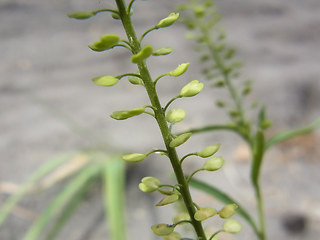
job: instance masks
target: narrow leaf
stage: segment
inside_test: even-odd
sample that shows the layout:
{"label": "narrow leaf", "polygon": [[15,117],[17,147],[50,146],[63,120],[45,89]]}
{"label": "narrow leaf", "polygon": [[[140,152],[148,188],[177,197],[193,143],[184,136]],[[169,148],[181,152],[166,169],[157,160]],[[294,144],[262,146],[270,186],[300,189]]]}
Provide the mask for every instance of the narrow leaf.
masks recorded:
{"label": "narrow leaf", "polygon": [[262,162],[263,158],[265,141],[263,132],[262,130],[258,130],[256,136],[256,138],[254,142],[253,151],[253,159],[251,171],[251,180],[252,182],[255,186],[258,185],[259,176]]}
{"label": "narrow leaf", "polygon": [[108,218],[108,223],[110,224],[111,234],[111,239],[116,240],[126,240],[125,229],[124,207],[125,203],[124,201],[125,181],[125,162],[120,158],[114,158],[112,159],[106,159],[103,172],[104,190],[103,188],[104,207],[106,215]]}

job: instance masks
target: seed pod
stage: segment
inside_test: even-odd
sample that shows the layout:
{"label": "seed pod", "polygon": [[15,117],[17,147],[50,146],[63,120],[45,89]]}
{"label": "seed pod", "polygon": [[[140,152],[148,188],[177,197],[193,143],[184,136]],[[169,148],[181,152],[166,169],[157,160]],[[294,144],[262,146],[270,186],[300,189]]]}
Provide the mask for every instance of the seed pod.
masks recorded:
{"label": "seed pod", "polygon": [[123,154],[122,159],[128,162],[130,162],[134,163],[139,162],[143,160],[147,157],[147,154],[137,153],[131,153],[133,154],[124,155]]}
{"label": "seed pod", "polygon": [[174,70],[170,72],[169,71],[169,75],[176,77],[177,77],[185,73],[187,70],[190,63],[183,63],[181,64]]}
{"label": "seed pod", "polygon": [[184,120],[186,114],[184,110],[182,109],[171,109],[166,115],[166,120],[170,123],[176,123],[181,121]]}
{"label": "seed pod", "polygon": [[136,54],[131,57],[131,62],[134,63],[138,63],[149,57],[151,55],[153,51],[153,49],[151,45],[147,45],[141,49],[139,53]]}
{"label": "seed pod", "polygon": [[220,169],[224,164],[224,159],[221,157],[215,157],[208,159],[205,163],[202,169],[208,171],[215,171]]}
{"label": "seed pod", "polygon": [[129,82],[135,85],[140,85],[144,86],[143,80],[141,78],[133,76],[129,76],[128,78]]}
{"label": "seed pod", "polygon": [[198,80],[193,80],[181,89],[179,96],[182,97],[191,97],[196,95],[201,92],[204,86],[202,82],[201,84]]}
{"label": "seed pod", "polygon": [[233,203],[234,204],[229,204],[222,208],[218,213],[221,218],[226,219],[231,217],[235,214],[236,210],[238,207],[237,205]]}
{"label": "seed pod", "polygon": [[170,13],[169,16],[159,21],[157,25],[156,24],[155,29],[167,27],[171,25],[178,19],[179,15],[179,13]]}
{"label": "seed pod", "polygon": [[156,224],[158,225],[153,225],[151,228],[155,235],[160,236],[165,236],[170,234],[174,231],[174,227],[170,225],[166,224]]}
{"label": "seed pod", "polygon": [[221,145],[222,144],[214,144],[216,145],[212,145],[205,148],[199,152],[196,153],[196,155],[200,157],[205,158],[209,157],[216,153],[219,149]]}
{"label": "seed pod", "polygon": [[109,75],[102,75],[104,76],[100,76],[98,77],[92,78],[92,81],[96,84],[102,86],[112,86],[116,84],[119,80],[119,79],[113,76]]}
{"label": "seed pod", "polygon": [[67,14],[68,17],[76,19],[86,19],[91,17],[95,14],[93,12],[77,11],[79,12],[75,12]]}
{"label": "seed pod", "polygon": [[184,143],[191,137],[192,133],[185,133],[183,134],[182,134],[178,136],[171,141],[169,145],[171,147],[177,147],[183,144]]}
{"label": "seed pod", "polygon": [[202,208],[198,210],[197,210],[194,216],[194,218],[198,221],[203,221],[211,217],[212,217],[217,214],[217,210],[214,208]]}
{"label": "seed pod", "polygon": [[118,120],[124,120],[128,118],[142,114],[145,110],[145,107],[138,107],[140,108],[135,108],[130,110],[118,111],[113,112],[110,116],[112,118]]}
{"label": "seed pod", "polygon": [[160,200],[160,202],[159,202],[154,206],[163,206],[176,202],[179,198],[179,194],[173,193],[175,194],[169,195]]}
{"label": "seed pod", "polygon": [[233,219],[228,219],[230,220],[225,221],[223,225],[223,230],[226,232],[230,233],[235,234],[242,230],[242,226],[237,220]]}
{"label": "seed pod", "polygon": [[154,177],[144,177],[139,185],[139,189],[143,192],[144,192],[148,193],[153,192],[157,190],[161,184],[160,180]]}
{"label": "seed pod", "polygon": [[173,48],[171,47],[166,47],[158,49],[152,53],[153,56],[157,56],[166,55],[170,54],[173,50]]}
{"label": "seed pod", "polygon": [[181,235],[177,232],[172,232],[172,233],[164,237],[163,240],[180,240],[181,239]]}
{"label": "seed pod", "polygon": [[104,34],[101,38],[100,36],[100,40],[96,42],[91,45],[88,47],[94,51],[98,51],[99,52],[107,50],[115,46],[120,40],[119,36],[114,34],[109,34],[105,35]]}
{"label": "seed pod", "polygon": [[[185,212],[181,212],[183,213],[180,213],[176,216],[173,218],[173,223],[177,223],[181,221],[188,220],[190,220],[190,216],[189,213]],[[182,222],[181,224],[183,224]]]}

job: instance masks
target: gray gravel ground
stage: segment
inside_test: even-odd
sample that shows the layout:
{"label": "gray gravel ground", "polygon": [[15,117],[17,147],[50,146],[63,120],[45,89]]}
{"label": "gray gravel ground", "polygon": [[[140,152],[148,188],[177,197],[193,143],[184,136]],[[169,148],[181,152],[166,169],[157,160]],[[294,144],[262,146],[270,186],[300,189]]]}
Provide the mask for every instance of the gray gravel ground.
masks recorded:
{"label": "gray gravel ground", "polygon": [[[77,21],[66,18],[66,13],[81,10],[88,10],[113,6],[113,1],[58,0],[52,1],[28,0],[0,0],[0,168],[0,182],[21,183],[38,167],[60,152],[89,148],[93,143],[92,135],[99,136],[111,146],[131,151],[143,152],[162,144],[159,133],[150,117],[141,117],[119,122],[106,117],[114,110],[128,109],[148,103],[147,97],[141,88],[133,87],[124,80],[111,89],[94,86],[89,78],[103,74],[118,74],[124,71],[134,71],[134,65],[129,62],[125,50],[116,50],[103,54],[94,53],[86,47],[104,33],[117,33],[123,35],[122,29],[103,14],[86,21]],[[222,24],[227,30],[229,43],[238,48],[238,57],[245,62],[243,74],[255,80],[253,98],[267,105],[269,114],[274,123],[271,133],[307,124],[320,115],[320,50],[320,0],[273,0],[265,1],[243,0],[224,0],[216,3],[223,16]],[[262,176],[269,239],[291,240],[296,239],[320,240],[320,208],[319,173],[320,169],[319,154],[320,133],[318,129],[315,133],[281,144],[267,155]],[[254,213],[255,204],[248,178],[249,164],[246,160],[246,148],[237,137],[227,134],[194,136],[192,142],[180,151],[198,149],[206,145],[219,142],[223,143],[221,152],[228,161],[223,171],[213,174],[202,174],[202,179],[217,183]],[[159,210],[152,208],[159,196],[146,196],[136,189],[141,176],[152,175],[163,178],[171,173],[168,163],[156,158],[129,170],[127,201],[128,219],[128,235],[130,240],[149,240],[154,238],[148,227],[152,224],[170,220],[172,214],[170,209],[165,207]],[[173,27],[152,33],[147,40],[156,47],[173,46],[176,51],[169,57],[156,58],[150,61],[153,76],[169,71],[182,62],[192,62],[187,75],[177,80],[165,79],[159,85],[159,93],[164,101],[170,99],[187,81],[196,78],[200,80],[196,53],[192,50],[192,43],[184,39],[185,31],[181,23]],[[65,240],[97,240],[108,239],[106,229],[101,217],[102,208],[98,187],[92,191],[79,211],[57,239]],[[34,214],[39,213],[58,189],[54,188],[49,194],[42,193],[27,198],[19,205],[21,211],[17,211],[0,230],[0,240],[19,240],[30,224]],[[179,126],[181,130],[223,120],[225,116],[213,104],[219,94],[206,87],[202,94],[191,100],[177,102],[175,106],[185,107],[188,114],[186,121]],[[136,0],[134,22],[139,33],[167,15],[179,1]],[[308,221],[305,231],[298,233],[289,233],[283,226],[284,219],[293,215],[303,215]],[[246,224],[244,231],[236,236],[226,235],[222,239],[256,239]],[[196,199],[201,205],[220,206],[218,202],[195,191]],[[9,195],[0,192],[0,205]],[[189,163],[185,166],[189,170],[197,165]],[[77,126],[80,126],[88,132],[79,132]],[[23,209],[28,210],[28,214],[21,214]]]}

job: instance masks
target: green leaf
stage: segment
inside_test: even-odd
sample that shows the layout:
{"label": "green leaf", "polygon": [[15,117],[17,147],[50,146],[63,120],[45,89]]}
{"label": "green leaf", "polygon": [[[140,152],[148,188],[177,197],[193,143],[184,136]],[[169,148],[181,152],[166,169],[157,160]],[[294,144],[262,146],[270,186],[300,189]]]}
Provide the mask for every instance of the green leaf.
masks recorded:
{"label": "green leaf", "polygon": [[62,210],[84,186],[88,181],[91,178],[95,176],[99,173],[100,169],[100,165],[96,164],[84,169],[70,181],[68,185],[61,191],[44,211],[40,217],[33,224],[23,238],[23,240],[36,240],[43,230],[52,220],[58,213],[62,211]]}
{"label": "green leaf", "polygon": [[196,179],[192,178],[189,185],[197,189],[201,190],[206,193],[213,196],[222,202],[226,204],[230,204],[234,203],[238,206],[237,213],[251,225],[256,234],[259,232],[255,222],[253,219],[245,209],[241,207],[238,203],[225,193],[213,186]]}
{"label": "green leaf", "polygon": [[264,135],[262,130],[258,130],[256,134],[256,135],[253,148],[253,159],[251,171],[251,179],[252,183],[256,186],[258,185],[259,176],[264,153],[265,140]]}
{"label": "green leaf", "polygon": [[267,141],[266,144],[265,148],[267,149],[271,147],[273,145],[278,143],[279,142],[284,141],[297,136],[309,133],[313,131],[317,128],[320,127],[320,118],[310,124],[305,127],[300,128],[284,132],[276,135]]}
{"label": "green leaf", "polygon": [[125,226],[124,208],[125,204],[124,200],[125,198],[125,164],[121,158],[115,158],[111,159],[106,159],[103,171],[103,179],[104,185],[103,189],[104,207],[106,215],[108,218],[108,222],[110,225],[111,235],[111,239],[116,240],[125,240],[126,238],[124,226]]}
{"label": "green leaf", "polygon": [[2,206],[0,210],[0,228],[3,223],[12,210],[20,200],[36,183],[39,180],[44,176],[46,175],[67,161],[72,159],[72,157],[76,154],[72,153],[72,154],[68,153],[68,154],[59,155],[40,167],[35,173],[31,175],[19,189],[16,193],[11,196]]}

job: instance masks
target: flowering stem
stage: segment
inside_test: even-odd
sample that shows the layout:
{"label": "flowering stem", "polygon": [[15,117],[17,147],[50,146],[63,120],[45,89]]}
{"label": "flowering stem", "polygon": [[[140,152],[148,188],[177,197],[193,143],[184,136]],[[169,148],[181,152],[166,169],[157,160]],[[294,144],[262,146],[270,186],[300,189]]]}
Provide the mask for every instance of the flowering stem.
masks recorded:
{"label": "flowering stem", "polygon": [[[153,82],[146,64],[145,60],[137,62],[138,67],[152,106],[154,107],[155,117],[161,132],[173,170],[174,170],[177,181],[180,186],[180,192],[185,204],[187,210],[190,216],[191,222],[193,226],[199,240],[206,240],[206,238],[201,222],[194,219],[195,209],[188,185],[185,176],[181,167],[177,153],[175,149],[169,146],[170,142],[172,141],[172,137],[168,126],[165,118],[165,114],[161,105],[156,91],[154,82]],[[119,15],[127,35],[128,39],[132,46],[132,53],[137,54],[141,49],[140,41],[138,39],[135,32],[133,25],[132,25],[130,16],[126,9],[124,0],[115,0],[119,11]]]}

